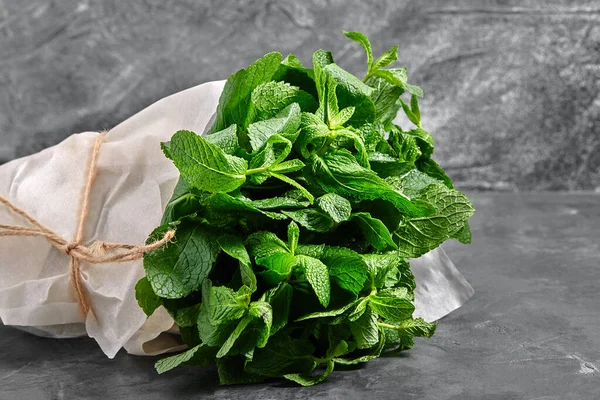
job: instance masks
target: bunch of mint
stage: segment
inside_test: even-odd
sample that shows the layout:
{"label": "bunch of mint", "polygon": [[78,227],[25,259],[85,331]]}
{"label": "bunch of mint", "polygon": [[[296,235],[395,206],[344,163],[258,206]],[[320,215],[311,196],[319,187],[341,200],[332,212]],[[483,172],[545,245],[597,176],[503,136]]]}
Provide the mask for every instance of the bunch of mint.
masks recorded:
{"label": "bunch of mint", "polygon": [[[407,83],[406,68],[385,68],[397,59],[397,45],[374,61],[369,40],[359,32],[343,32],[365,48],[369,68],[363,81],[336,65],[330,52],[319,50],[313,55],[313,68],[305,68],[293,54],[282,60],[280,53],[270,53],[228,79],[220,98],[214,123],[205,137],[189,131],[178,131],[162,149],[180,171],[180,179],[159,226],[149,240],[160,239],[169,228],[177,230],[174,241],[144,257],[145,276],[136,287],[137,301],[149,316],[161,305],[172,315],[189,350],[159,361],[156,366],[160,374],[177,366],[217,364],[221,384],[247,383],[282,377],[306,386],[322,382],[337,365],[362,364],[388,350],[410,349],[415,336],[431,337],[437,325],[413,317],[415,280],[407,260],[421,256],[451,237],[468,244],[471,236],[468,221],[475,211],[467,196],[454,189],[451,180],[431,157],[434,149],[432,136],[422,128],[418,100],[423,90]],[[407,131],[392,122],[401,108],[415,127]]]}

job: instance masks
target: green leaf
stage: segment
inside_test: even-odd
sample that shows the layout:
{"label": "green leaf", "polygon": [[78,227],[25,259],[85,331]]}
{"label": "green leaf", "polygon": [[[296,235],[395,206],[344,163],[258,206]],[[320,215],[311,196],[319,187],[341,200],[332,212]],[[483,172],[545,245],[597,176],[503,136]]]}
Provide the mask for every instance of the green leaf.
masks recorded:
{"label": "green leaf", "polygon": [[380,69],[389,65],[393,63],[397,60],[398,56],[398,46],[396,45],[389,49],[380,56],[373,64],[373,69],[375,70]]}
{"label": "green leaf", "polygon": [[218,147],[227,154],[232,155],[236,153],[240,150],[240,147],[237,134],[237,126],[233,124],[223,130],[216,132],[203,136],[206,141]]}
{"label": "green leaf", "polygon": [[200,210],[201,206],[199,199],[191,191],[193,190],[185,180],[180,176],[173,194],[166,207],[160,225],[165,225],[177,221],[182,218],[190,215]]}
{"label": "green leaf", "polygon": [[456,239],[460,242],[464,244],[470,244],[472,241],[472,237],[469,224],[468,225],[468,221],[460,230],[455,233],[452,237]]}
{"label": "green leaf", "polygon": [[357,128],[366,123],[373,123],[375,118],[375,107],[371,98],[373,89],[351,74],[335,64],[330,64],[323,67],[323,72],[334,79],[337,84],[336,92],[339,110],[352,106],[356,108],[347,124]]}
{"label": "green leaf", "polygon": [[240,187],[246,180],[247,162],[243,159],[225,154],[223,150],[190,131],[178,131],[169,142],[161,144],[165,155],[172,160],[184,179],[192,186],[204,191],[226,193]]}
{"label": "green leaf", "polygon": [[424,159],[426,160],[421,160],[416,164],[418,169],[433,178],[437,179],[441,181],[450,189],[454,189],[454,187],[451,180],[446,174],[440,166],[432,159]]}
{"label": "green leaf", "polygon": [[420,110],[418,102],[418,98],[417,96],[413,94],[411,97],[411,110],[413,114],[417,119],[419,122],[417,125],[420,126],[420,120],[421,117]]}
{"label": "green leaf", "polygon": [[247,314],[244,318],[242,318],[236,327],[231,334],[227,339],[216,355],[216,358],[221,358],[225,356],[229,353],[236,342],[250,323],[253,317]]}
{"label": "green leaf", "polygon": [[296,264],[296,259],[291,253],[281,253],[277,252],[262,258],[256,258],[256,264],[266,268],[266,271],[259,273],[262,279],[267,283],[271,285],[275,285],[288,278],[292,271],[292,269]]}
{"label": "green leaf", "polygon": [[373,312],[368,305],[360,318],[353,322],[350,322],[349,326],[358,349],[365,349],[370,348],[378,344],[379,340],[379,329],[377,323],[378,318],[377,314]]}
{"label": "green leaf", "polygon": [[235,123],[244,130],[248,125],[251,116],[250,107],[251,102],[250,99],[252,91],[260,84],[270,81],[279,68],[281,61],[281,54],[277,53],[269,53],[251,65],[246,69],[239,70],[236,74],[230,76],[225,85],[220,97],[216,113],[216,118],[210,132],[216,132],[224,129]]}
{"label": "green leaf", "polygon": [[407,83],[407,72],[406,68],[402,67],[403,68],[394,68],[386,70],[379,69],[373,72],[373,75],[380,77],[410,93],[419,97],[423,97],[423,93],[422,89],[416,86],[411,85]]}
{"label": "green leaf", "polygon": [[293,254],[295,254],[299,239],[300,230],[297,224],[293,222],[291,222],[288,226],[288,245],[293,256]]}
{"label": "green leaf", "polygon": [[362,46],[366,53],[367,57],[367,62],[369,70],[371,70],[373,66],[373,57],[371,44],[366,36],[360,32],[351,32],[343,31],[343,34],[350,39],[358,43]]}
{"label": "green leaf", "polygon": [[398,282],[400,272],[398,269],[403,261],[401,259],[398,251],[393,251],[382,254],[365,254],[361,255],[369,269],[373,278],[373,285],[377,288],[382,288],[387,286],[388,279],[393,279],[394,274],[396,277],[394,284]]}
{"label": "green leaf", "polygon": [[[199,289],[212,270],[220,250],[213,235],[207,229],[205,225],[184,220],[177,228],[175,237],[172,241],[152,252],[144,254],[144,266],[148,280],[157,295],[164,298],[172,299],[185,297],[193,291]],[[162,238],[168,228],[163,226],[158,228],[150,235],[149,243]]]}
{"label": "green leaf", "polygon": [[369,299],[369,296],[368,296],[358,300],[357,299],[356,306],[352,312],[348,315],[348,320],[352,322],[356,321],[357,320],[362,317],[365,312],[366,311]]}
{"label": "green leaf", "polygon": [[154,292],[150,283],[145,276],[136,283],[135,290],[136,298],[140,307],[148,317],[152,315],[156,309],[162,305],[162,301]]}
{"label": "green leaf", "polygon": [[250,203],[252,206],[262,210],[285,209],[295,209],[308,207],[309,203],[308,201],[302,201],[295,198],[287,197],[285,194],[284,196],[257,200],[254,200]]}
{"label": "green leaf", "polygon": [[265,378],[265,377],[250,373],[244,370],[246,359],[244,356],[235,356],[233,357],[226,357],[217,359],[217,363],[219,379],[219,383],[223,385],[246,384],[262,382]]}
{"label": "green leaf", "polygon": [[352,357],[352,355],[348,355],[344,357],[337,357],[332,360],[337,363],[343,365],[354,365],[367,362],[372,359],[379,357],[385,346],[386,342],[386,338],[384,333],[380,330],[379,336],[379,340],[378,344],[365,354],[363,353],[359,355]]}
{"label": "green leaf", "polygon": [[284,109],[294,103],[297,103],[300,108],[304,111],[314,111],[317,107],[317,103],[313,96],[297,87],[285,82],[280,82],[270,81],[257,86],[252,93],[251,98],[254,105],[264,119],[271,118]]}
{"label": "green leaf", "polygon": [[250,288],[254,292],[257,287],[256,277],[252,269],[252,266],[249,255],[240,237],[235,235],[228,234],[222,236],[218,239],[218,243],[223,251],[240,262],[240,272],[242,280],[242,284]]}
{"label": "green leaf", "polygon": [[191,306],[177,309],[174,316],[174,320],[178,327],[192,327],[196,325],[198,318],[200,306],[199,303]]}
{"label": "green leaf", "polygon": [[352,211],[351,204],[348,200],[343,197],[333,193],[328,193],[318,198],[316,202],[320,209],[326,213],[337,223],[343,222],[349,219]]}
{"label": "green leaf", "polygon": [[350,106],[340,110],[340,112],[332,119],[331,120],[331,125],[334,127],[341,127],[351,118],[355,111],[355,107],[351,106]]}
{"label": "green leaf", "polygon": [[414,319],[407,319],[399,323],[395,324],[394,329],[398,331],[403,335],[407,335],[421,337],[425,337],[429,338],[433,336],[437,327],[437,324],[427,322],[421,318]]}
{"label": "green leaf", "polygon": [[288,374],[284,375],[285,378],[301,385],[301,386],[308,387],[318,384],[322,382],[333,372],[335,363],[331,360],[328,360],[326,370],[321,374],[316,375],[296,374]]}
{"label": "green leaf", "polygon": [[283,328],[288,322],[290,307],[292,302],[293,290],[289,284],[283,282],[281,285],[268,291],[266,295],[266,300],[271,305],[273,318],[270,335],[273,335]]}
{"label": "green leaf", "polygon": [[280,377],[287,374],[300,373],[311,373],[315,366],[312,356],[315,349],[311,343],[307,340],[294,339],[284,331],[280,331],[277,335],[272,336],[265,348],[256,350],[252,361],[247,363],[246,367],[246,371],[250,373],[271,377]]}
{"label": "green leaf", "polygon": [[257,301],[250,304],[249,315],[253,317],[257,321],[261,322],[260,328],[258,330],[258,337],[256,343],[256,347],[260,348],[264,348],[266,345],[270,336],[273,323],[273,310],[271,306],[268,302],[262,301]]}
{"label": "green leaf", "polygon": [[261,214],[271,219],[278,220],[288,219],[284,215],[274,212],[264,211],[254,206],[252,202],[248,199],[235,197],[229,194],[221,193],[217,193],[207,197],[202,201],[206,208],[205,214],[212,224],[220,218],[227,217],[231,217],[236,214],[244,215],[250,213]]}
{"label": "green leaf", "polygon": [[329,267],[329,273],[332,282],[336,283],[341,288],[347,290],[356,295],[361,291],[365,284],[368,274],[368,268],[358,253],[346,248],[338,247],[326,247],[321,255],[320,260]]}
{"label": "green leaf", "polygon": [[397,114],[401,106],[399,99],[402,94],[404,89],[390,83],[382,78],[376,77],[372,77],[366,83],[374,89],[374,90],[371,96],[375,109],[375,121],[380,123],[384,126],[393,121]]}
{"label": "green leaf", "polygon": [[278,164],[270,169],[271,171],[276,172],[280,174],[295,172],[300,170],[306,166],[301,160],[297,159],[292,159]]}
{"label": "green leaf", "polygon": [[395,191],[372,171],[360,166],[350,152],[344,149],[329,152],[322,157],[312,157],[310,161],[313,173],[319,183],[325,191],[362,200],[381,198],[391,202],[401,211],[410,216],[431,214],[432,208],[425,202],[412,202],[406,197]]}
{"label": "green leaf", "polygon": [[301,111],[298,103],[292,103],[287,107],[270,119],[259,121],[249,125],[248,130],[248,136],[252,151],[257,151],[265,145],[270,137],[274,135],[279,135],[289,140],[295,138],[295,134],[298,130],[300,126],[301,116]]}
{"label": "green leaf", "polygon": [[306,113],[302,113],[301,117],[300,134],[295,144],[304,158],[309,158],[313,149],[308,147],[310,146],[317,150],[321,148],[325,142],[330,137],[331,132],[328,126],[324,123],[322,119],[313,114]]}
{"label": "green leaf", "polygon": [[333,227],[334,223],[333,219],[327,214],[315,208],[306,208],[308,209],[296,210],[283,210],[282,214],[286,215],[299,224],[309,230],[319,232],[328,232]]}
{"label": "green leaf", "polygon": [[397,241],[400,249],[400,253],[403,258],[416,258],[437,247],[446,240],[456,235],[465,225],[475,210],[469,199],[461,192],[448,188],[442,184],[434,184],[425,189],[420,198],[435,206],[437,211],[433,216],[409,218],[393,235]]}
{"label": "green leaf", "polygon": [[226,321],[232,321],[237,320],[243,316],[247,311],[250,300],[251,290],[247,287],[243,286],[236,292],[230,288],[223,286],[213,286],[208,279],[203,286],[202,290],[203,304],[202,306],[207,308],[209,322],[214,325]]}
{"label": "green leaf", "polygon": [[314,291],[323,307],[327,307],[329,303],[331,290],[328,270],[327,266],[317,259],[310,257],[300,255],[296,257],[299,265],[304,269],[307,279]]}
{"label": "green leaf", "polygon": [[308,314],[296,319],[294,322],[298,322],[310,319],[324,318],[335,317],[343,314],[351,308],[357,303],[355,302],[351,302],[340,308],[329,310],[316,312]]}
{"label": "green leaf", "polygon": [[305,188],[297,182],[290,178],[286,176],[279,173],[272,172],[271,175],[275,178],[280,180],[294,187],[299,190],[302,194],[311,204],[314,200],[314,196]]}
{"label": "green leaf", "polygon": [[407,134],[412,135],[415,139],[423,155],[427,158],[431,157],[434,149],[434,142],[433,138],[431,134],[419,127],[413,130],[408,131]]}
{"label": "green leaf", "polygon": [[393,127],[389,137],[388,142],[395,151],[399,160],[407,163],[411,167],[422,155],[422,151],[417,142],[418,139],[414,136],[403,132],[395,127]]}
{"label": "green leaf", "polygon": [[[411,109],[404,101],[400,100],[401,104],[402,107],[407,117],[411,122],[417,126],[420,126],[420,118],[415,115]],[[413,99],[417,97],[413,95]]]}
{"label": "green leaf", "polygon": [[247,238],[246,242],[251,256],[258,258],[263,258],[276,253],[290,253],[291,251],[285,242],[278,238],[274,233],[266,231],[260,231],[252,234]]}
{"label": "green leaf", "polygon": [[386,226],[378,219],[371,217],[370,213],[362,212],[352,214],[352,219],[356,221],[363,234],[374,248],[379,251],[384,251],[390,248],[397,249],[397,247],[393,240],[392,236]]}
{"label": "green leaf", "polygon": [[370,296],[369,305],[378,315],[387,320],[392,321],[401,321],[411,317],[415,309],[405,288],[397,288],[395,289],[385,289],[380,291],[375,295]]}
{"label": "green leaf", "polygon": [[200,344],[182,353],[159,360],[155,365],[156,371],[160,374],[167,372],[181,365],[193,365],[200,366],[209,365],[213,360],[215,351],[204,344]]}
{"label": "green leaf", "polygon": [[372,170],[375,171],[380,178],[386,178],[390,176],[400,176],[406,173],[413,167],[413,163],[411,162],[404,161],[398,158],[381,153],[371,153],[369,157],[369,162]]}
{"label": "green leaf", "polygon": [[208,304],[202,304],[198,315],[197,326],[199,336],[203,344],[216,348],[215,355],[219,347],[221,347],[235,327],[236,325],[236,320],[224,320],[215,322],[211,322],[209,317]]}
{"label": "green leaf", "polygon": [[422,195],[425,189],[432,185],[439,184],[440,181],[416,169],[412,169],[400,178],[385,180],[396,190],[402,193],[411,199],[415,199]]}

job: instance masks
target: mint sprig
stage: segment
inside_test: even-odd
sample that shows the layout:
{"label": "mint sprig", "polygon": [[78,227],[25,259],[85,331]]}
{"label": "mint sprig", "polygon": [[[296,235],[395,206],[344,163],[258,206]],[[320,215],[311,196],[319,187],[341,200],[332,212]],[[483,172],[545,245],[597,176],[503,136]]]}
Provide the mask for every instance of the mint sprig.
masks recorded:
{"label": "mint sprig", "polygon": [[[181,365],[217,364],[221,384],[249,383],[280,377],[308,387],[323,381],[340,365],[364,363],[390,349],[409,349],[417,336],[431,337],[437,325],[413,316],[415,280],[410,270],[409,259],[421,256],[451,238],[469,244],[471,237],[468,221],[475,211],[467,196],[456,190],[442,168],[433,160],[434,140],[423,127],[418,99],[423,90],[408,83],[407,69],[390,67],[398,57],[398,46],[392,47],[375,60],[368,37],[358,32],[343,32],[349,38],[361,44],[367,55],[367,73],[361,80],[335,64],[332,53],[321,50],[314,53],[312,68],[306,68],[295,56],[270,53],[228,79],[218,105],[215,121],[205,137],[189,131],[178,131],[162,149],[180,171],[180,179],[159,226],[149,240],[168,229],[176,229],[175,240],[144,257],[145,277],[136,285],[136,298],[148,316],[162,306],[172,315],[189,350],[156,363],[159,374]],[[392,122],[401,109],[414,126],[404,129]]]}

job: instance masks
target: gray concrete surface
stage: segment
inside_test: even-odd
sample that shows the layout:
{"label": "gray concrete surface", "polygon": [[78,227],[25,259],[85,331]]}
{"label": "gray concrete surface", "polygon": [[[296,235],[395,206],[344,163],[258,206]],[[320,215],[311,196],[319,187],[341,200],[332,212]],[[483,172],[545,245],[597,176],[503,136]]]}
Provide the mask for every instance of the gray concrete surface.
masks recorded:
{"label": "gray concrete surface", "polygon": [[74,132],[109,128],[162,97],[209,80],[222,79],[269,51],[293,52],[306,62],[318,47],[333,50],[339,63],[356,74],[364,70],[363,51],[342,37],[340,30],[362,30],[370,36],[377,54],[399,42],[401,63],[408,66],[412,80],[427,92],[422,107],[424,125],[437,138],[437,157],[461,187],[500,190],[600,190],[600,51],[600,5],[595,0],[497,1],[440,0],[423,2],[404,0],[291,0],[275,1],[253,0],[141,0],[131,1],[109,0],[0,0],[0,163],[32,153],[56,143]]}
{"label": "gray concrete surface", "polygon": [[345,399],[504,400],[522,399],[565,400],[597,399],[600,392],[600,264],[600,194],[556,194],[470,193],[478,210],[472,224],[474,243],[468,247],[455,242],[444,245],[448,254],[475,289],[475,295],[467,304],[441,321],[434,338],[419,340],[410,352],[383,357],[355,370],[335,372],[325,383],[311,388],[300,388],[281,381],[246,386],[218,387],[215,368],[184,368],[159,376],[153,371],[154,358],[135,357],[120,352],[114,361],[107,359],[91,339],[57,340],[38,338],[9,327],[0,327],[0,400],[73,399],[143,399],[148,400],[213,398],[218,399]]}

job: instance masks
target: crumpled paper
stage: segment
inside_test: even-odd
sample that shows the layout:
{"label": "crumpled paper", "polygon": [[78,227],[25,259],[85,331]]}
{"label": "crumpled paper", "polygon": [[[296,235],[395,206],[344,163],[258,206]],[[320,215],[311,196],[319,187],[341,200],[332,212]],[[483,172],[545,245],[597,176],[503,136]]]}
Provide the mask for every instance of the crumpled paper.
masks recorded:
{"label": "crumpled paper", "polygon": [[[59,338],[67,338],[88,335],[96,340],[104,353],[111,358],[122,348],[135,355],[154,355],[184,348],[173,327],[173,319],[160,307],[149,319],[138,306],[135,296],[135,284],[144,274],[142,261],[93,265],[81,262],[82,280],[93,308],[84,321],[69,279],[69,258],[40,237],[1,237],[0,242],[0,320],[6,325],[12,325],[37,335]],[[159,142],[168,141],[175,131],[182,129],[203,133],[215,111],[225,81],[206,83],[162,99],[109,131],[99,154],[97,176],[91,192],[90,210],[85,224],[84,243],[99,240],[138,245],[144,243],[149,233],[157,226],[178,179],[178,170],[162,153]],[[0,166],[0,194],[69,241],[76,229],[87,163],[97,132],[85,132],[73,135],[61,143],[38,153]],[[473,289],[456,269],[442,249],[437,249],[410,263],[418,282],[415,293],[416,315],[430,321],[437,320],[462,305],[473,293]],[[25,222],[0,205],[0,223],[21,225]]]}

